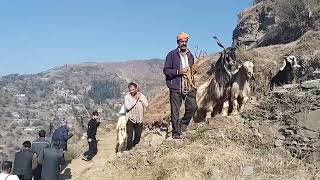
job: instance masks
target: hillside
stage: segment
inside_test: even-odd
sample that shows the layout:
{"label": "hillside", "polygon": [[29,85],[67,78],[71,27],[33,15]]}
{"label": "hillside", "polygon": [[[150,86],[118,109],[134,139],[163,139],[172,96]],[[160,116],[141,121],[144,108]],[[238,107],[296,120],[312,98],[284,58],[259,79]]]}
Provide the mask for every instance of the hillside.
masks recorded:
{"label": "hillside", "polygon": [[[306,33],[302,38],[289,44],[271,46],[252,49],[247,52],[254,54],[256,67],[256,90],[249,104],[240,116],[230,116],[226,118],[216,117],[209,119],[209,123],[191,124],[183,141],[174,141],[167,137],[166,126],[168,124],[169,106],[167,89],[163,88],[162,92],[152,99],[150,107],[146,116],[146,123],[147,127],[144,133],[142,141],[134,150],[117,157],[113,149],[106,146],[105,141],[110,146],[115,146],[116,141],[114,129],[109,132],[101,131],[98,136],[100,140],[101,154],[94,158],[92,162],[85,162],[78,159],[74,160],[67,167],[70,176],[74,179],[89,179],[95,173],[95,179],[235,179],[312,179],[320,176],[319,166],[320,162],[319,136],[320,128],[318,121],[319,117],[320,103],[319,84],[312,85],[313,81],[305,81],[319,78],[314,70],[320,65],[313,65],[313,71],[309,70],[311,61],[320,61],[316,50],[320,42],[320,31]],[[297,55],[308,73],[298,76],[296,82],[302,81],[302,88],[296,88],[299,84],[282,88],[277,88],[274,94],[265,94],[267,90],[267,72],[280,66],[282,55],[293,52]],[[208,77],[205,72],[209,69],[209,65],[217,60],[217,55],[207,56],[199,62],[202,73],[197,78],[199,85]],[[303,52],[309,52],[309,54],[299,54]],[[81,143],[86,144],[84,139]]]}
{"label": "hillside", "polygon": [[[317,25],[318,24],[316,7],[312,6],[311,26],[307,27],[293,37],[285,37],[292,32],[288,28],[288,34],[280,34],[284,19],[277,21],[280,17],[275,11],[277,3],[286,1],[279,0],[273,1],[259,1],[253,6],[240,13],[239,18],[239,23],[235,29],[234,39],[237,46],[236,55],[237,59],[253,61],[256,81],[252,83],[253,93],[250,102],[239,116],[218,117],[210,118],[207,123],[192,123],[182,141],[174,141],[170,139],[169,94],[167,88],[162,88],[161,92],[152,99],[146,115],[145,129],[142,141],[135,149],[118,157],[112,152],[105,157],[99,156],[88,163],[76,159],[66,168],[70,168],[73,179],[90,179],[94,174],[96,179],[318,179],[320,175],[320,126],[319,121],[320,103],[320,72],[320,32]],[[296,76],[293,84],[277,88],[272,92],[268,91],[270,78],[280,68],[284,55],[295,55],[302,67],[294,72]],[[200,74],[196,77],[197,85],[204,83],[209,77],[206,73],[218,58],[218,53],[203,58],[199,61],[200,69]],[[269,24],[264,21],[258,21],[263,11],[267,17],[274,18],[274,22]],[[114,130],[109,133],[100,133],[99,137],[102,141],[111,140],[109,136],[114,135]],[[245,30],[238,33],[245,27],[255,27],[255,32]],[[283,35],[283,39],[277,39],[273,33]],[[251,26],[253,20],[262,27]],[[82,166],[86,166],[86,170],[78,170]],[[300,28],[302,27],[290,26],[290,28]],[[319,8],[320,4],[316,4]]]}
{"label": "hillside", "polygon": [[43,129],[48,130],[50,122],[57,128],[61,120],[65,119],[72,124],[73,130],[76,134],[74,141],[81,136],[89,119],[89,113],[95,110],[101,111],[102,121],[114,120],[121,104],[123,95],[127,92],[127,83],[133,81],[138,83],[142,91],[150,98],[155,95],[158,88],[164,86],[164,82],[162,74],[163,60],[155,60],[118,62],[110,63],[87,63],[66,65],[33,75],[20,75],[14,74],[1,77],[0,82],[0,127],[1,125],[0,138],[1,155],[4,159],[8,154],[12,155],[20,147],[22,142],[26,140],[33,140],[37,135],[38,130]]}

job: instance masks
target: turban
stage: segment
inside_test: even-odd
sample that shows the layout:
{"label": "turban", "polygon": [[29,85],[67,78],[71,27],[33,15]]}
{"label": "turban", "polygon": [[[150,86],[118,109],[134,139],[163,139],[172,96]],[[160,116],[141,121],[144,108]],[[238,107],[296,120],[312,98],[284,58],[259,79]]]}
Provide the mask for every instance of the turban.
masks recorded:
{"label": "turban", "polygon": [[183,32],[179,33],[177,36],[177,40],[188,39],[189,39],[189,35],[187,33]]}

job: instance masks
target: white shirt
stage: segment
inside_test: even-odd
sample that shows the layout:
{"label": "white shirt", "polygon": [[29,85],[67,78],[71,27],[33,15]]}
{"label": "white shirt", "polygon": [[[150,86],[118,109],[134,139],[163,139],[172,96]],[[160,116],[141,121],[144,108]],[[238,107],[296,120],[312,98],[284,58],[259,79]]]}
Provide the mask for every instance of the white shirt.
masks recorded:
{"label": "white shirt", "polygon": [[189,67],[188,61],[188,57],[186,53],[179,53],[181,61],[182,67],[182,68],[186,68]]}
{"label": "white shirt", "polygon": [[1,173],[0,176],[0,180],[19,180],[18,176],[16,175],[10,175],[5,173]]}

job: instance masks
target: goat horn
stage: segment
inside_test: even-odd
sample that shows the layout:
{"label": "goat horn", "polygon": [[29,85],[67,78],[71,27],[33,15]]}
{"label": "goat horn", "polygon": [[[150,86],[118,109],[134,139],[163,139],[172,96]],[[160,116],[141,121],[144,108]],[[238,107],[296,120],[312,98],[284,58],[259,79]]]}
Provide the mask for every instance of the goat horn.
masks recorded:
{"label": "goat horn", "polygon": [[225,50],[226,50],[224,46],[221,42],[217,37],[218,36],[213,36],[213,39],[216,39],[218,46],[219,46]]}

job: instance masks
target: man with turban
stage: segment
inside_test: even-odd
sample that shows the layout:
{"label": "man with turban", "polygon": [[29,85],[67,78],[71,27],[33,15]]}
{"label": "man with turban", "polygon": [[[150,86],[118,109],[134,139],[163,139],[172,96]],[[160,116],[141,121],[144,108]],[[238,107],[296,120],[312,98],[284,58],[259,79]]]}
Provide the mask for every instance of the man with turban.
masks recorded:
{"label": "man with turban", "polygon": [[[187,33],[181,32],[176,37],[178,47],[167,54],[165,63],[163,71],[166,77],[166,84],[170,91],[171,120],[173,130],[172,131],[172,139],[180,139],[183,131],[187,129],[191,119],[197,109],[196,96],[196,90],[193,86],[188,92],[183,91],[182,84],[183,76],[190,72],[197,72],[198,66],[194,62],[194,57],[190,51],[187,47],[189,36]],[[179,116],[179,112],[183,99],[185,102],[185,111],[184,115],[180,121]]]}

